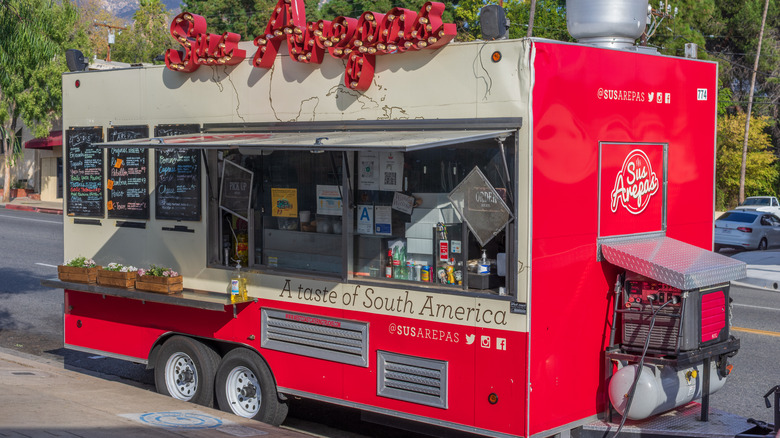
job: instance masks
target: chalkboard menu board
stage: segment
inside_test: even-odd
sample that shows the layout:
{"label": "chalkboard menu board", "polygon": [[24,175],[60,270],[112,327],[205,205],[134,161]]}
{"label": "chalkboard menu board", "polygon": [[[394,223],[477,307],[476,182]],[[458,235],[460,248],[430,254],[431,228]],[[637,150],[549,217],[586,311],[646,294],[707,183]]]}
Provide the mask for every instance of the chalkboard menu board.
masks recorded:
{"label": "chalkboard menu board", "polygon": [[[194,149],[174,148],[176,149],[155,149],[156,190],[155,195],[155,219],[187,221],[199,221],[201,217],[201,169],[200,150]],[[155,127],[155,137],[161,137],[199,132],[199,124],[189,125],[159,125]]]}
{"label": "chalkboard menu board", "polygon": [[66,187],[67,215],[82,217],[103,217],[103,149],[91,145],[95,143],[102,143],[103,137],[102,127],[91,127],[87,128],[71,128],[66,131],[66,156],[67,160],[66,169]]}
{"label": "chalkboard menu board", "polygon": [[220,207],[225,210],[243,219],[248,221],[252,186],[253,172],[234,163],[226,160],[223,167],[222,180],[220,194]]}
{"label": "chalkboard menu board", "polygon": [[[108,196],[107,207],[109,218],[141,219],[149,219],[148,149],[143,148],[109,148],[108,153],[109,175],[106,183]],[[115,126],[108,129],[108,141],[116,141],[148,137],[148,126]]]}

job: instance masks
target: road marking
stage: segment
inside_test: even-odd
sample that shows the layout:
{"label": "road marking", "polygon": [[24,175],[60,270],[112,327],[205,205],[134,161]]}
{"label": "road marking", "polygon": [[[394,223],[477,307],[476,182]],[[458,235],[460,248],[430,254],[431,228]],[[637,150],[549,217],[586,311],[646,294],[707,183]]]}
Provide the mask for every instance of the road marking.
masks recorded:
{"label": "road marking", "polygon": [[780,309],[776,308],[769,307],[763,306],[757,306],[753,305],[741,304],[733,303],[732,305],[736,307],[746,307],[759,309],[766,310],[776,311],[780,311]]}
{"label": "road marking", "polygon": [[757,334],[772,336],[776,337],[780,337],[780,333],[779,332],[769,331],[754,329],[738,327],[732,327],[730,328],[734,331],[743,332]]}
{"label": "road marking", "polygon": [[37,265],[48,267],[57,268],[57,265],[53,265],[42,263],[34,263]]}
{"label": "road marking", "polygon": [[41,222],[58,224],[62,224],[62,222],[58,221],[52,221],[37,219],[28,218],[24,217],[19,217],[7,215],[0,215],[0,217],[12,218],[13,219],[18,219],[26,221],[34,221]]}

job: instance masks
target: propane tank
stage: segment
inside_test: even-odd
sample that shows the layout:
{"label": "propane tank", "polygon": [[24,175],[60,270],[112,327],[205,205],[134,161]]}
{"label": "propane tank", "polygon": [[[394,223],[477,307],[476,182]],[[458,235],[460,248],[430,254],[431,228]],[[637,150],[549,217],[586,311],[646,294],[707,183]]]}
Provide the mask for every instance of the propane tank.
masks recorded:
{"label": "propane tank", "polygon": [[648,11],[648,0],[567,0],[566,4],[567,12],[567,27],[571,35],[581,43],[612,48],[623,48],[633,46],[635,40],[641,36],[646,27]]}
{"label": "propane tank", "polygon": [[[683,405],[701,397],[703,389],[703,363],[695,366],[682,369],[666,366],[644,365],[638,381],[631,406],[627,418],[633,420],[641,420]],[[630,389],[633,383],[637,371],[638,365],[630,365],[622,368],[616,372],[610,381],[608,391],[612,405],[620,415],[624,415]],[[710,365],[710,395],[724,386],[727,376],[720,377],[716,364],[713,360]]]}

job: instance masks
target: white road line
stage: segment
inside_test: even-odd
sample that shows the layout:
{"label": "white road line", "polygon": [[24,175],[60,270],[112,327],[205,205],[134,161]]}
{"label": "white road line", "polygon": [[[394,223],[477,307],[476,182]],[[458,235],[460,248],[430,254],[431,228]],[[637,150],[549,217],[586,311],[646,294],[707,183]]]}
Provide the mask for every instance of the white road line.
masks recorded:
{"label": "white road line", "polygon": [[761,306],[750,305],[744,304],[732,303],[733,306],[738,307],[746,307],[760,309],[765,310],[780,311],[780,309],[776,308]]}
{"label": "white road line", "polygon": [[57,268],[57,265],[53,265],[42,263],[34,263],[37,265],[48,267]]}
{"label": "white road line", "polygon": [[20,217],[7,215],[0,215],[0,217],[4,217],[9,218],[22,220],[27,221],[33,221],[51,223],[58,224],[62,224],[62,222],[37,219],[28,218],[24,217]]}

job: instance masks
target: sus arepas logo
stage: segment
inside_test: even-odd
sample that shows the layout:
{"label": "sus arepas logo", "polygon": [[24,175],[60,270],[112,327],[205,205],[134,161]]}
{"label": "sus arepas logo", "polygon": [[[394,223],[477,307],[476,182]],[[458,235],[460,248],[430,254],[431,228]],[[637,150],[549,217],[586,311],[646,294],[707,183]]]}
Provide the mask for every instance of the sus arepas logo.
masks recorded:
{"label": "sus arepas logo", "polygon": [[621,169],[616,176],[614,188],[611,193],[611,209],[613,213],[617,211],[618,205],[623,205],[631,214],[640,214],[647,206],[652,196],[657,192],[659,184],[656,173],[652,169],[649,158],[644,151],[635,148],[626,156]]}

